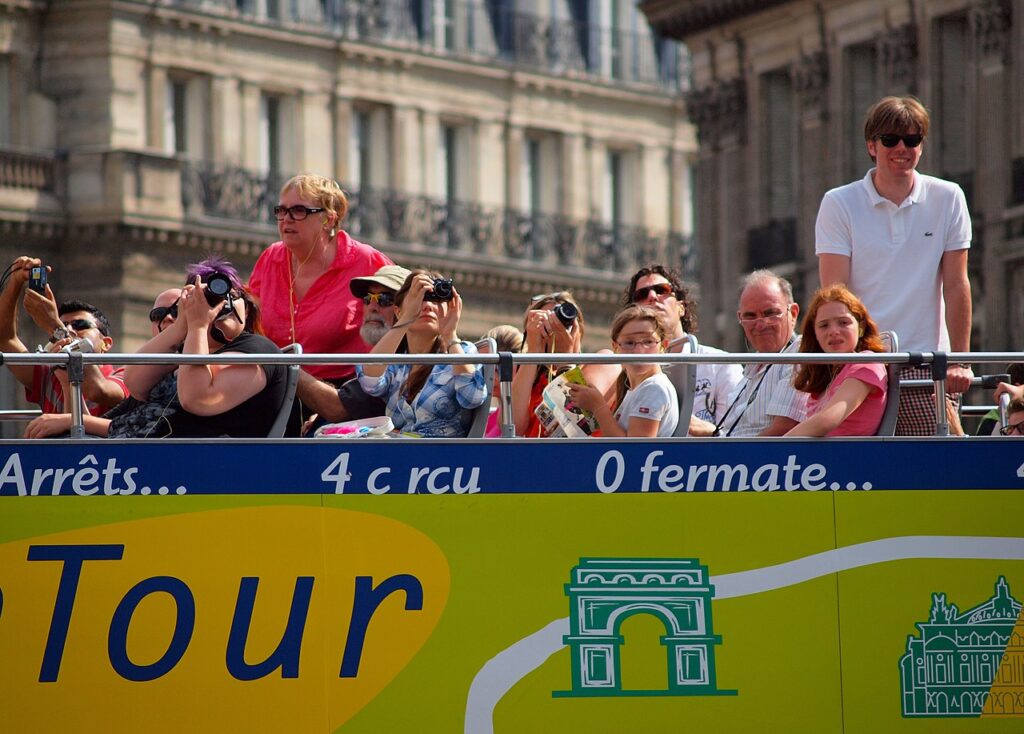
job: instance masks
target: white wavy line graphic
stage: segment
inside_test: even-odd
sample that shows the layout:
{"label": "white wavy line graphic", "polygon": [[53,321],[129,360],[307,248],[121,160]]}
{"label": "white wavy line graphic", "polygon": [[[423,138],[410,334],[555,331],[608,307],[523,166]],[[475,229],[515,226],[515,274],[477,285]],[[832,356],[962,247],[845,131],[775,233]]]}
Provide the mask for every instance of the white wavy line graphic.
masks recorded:
{"label": "white wavy line graphic", "polygon": [[[1009,538],[974,536],[902,536],[861,543],[830,550],[771,566],[710,577],[715,587],[715,600],[761,593],[794,585],[832,573],[885,562],[911,559],[1024,560],[1024,538]],[[562,637],[569,633],[569,618],[560,618],[498,653],[484,665],[473,679],[468,693],[464,727],[464,734],[493,734],[493,712],[497,704],[514,685],[564,647]]]}

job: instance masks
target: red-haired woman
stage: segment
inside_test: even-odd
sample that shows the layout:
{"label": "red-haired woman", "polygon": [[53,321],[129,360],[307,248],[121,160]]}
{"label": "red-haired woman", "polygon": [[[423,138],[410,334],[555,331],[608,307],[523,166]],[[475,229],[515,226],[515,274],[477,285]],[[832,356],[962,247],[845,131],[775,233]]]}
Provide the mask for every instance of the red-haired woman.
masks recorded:
{"label": "red-haired woman", "polygon": [[[787,436],[869,436],[876,434],[885,409],[887,393],[887,375],[885,365],[876,363],[860,364],[839,364],[817,363],[801,365],[793,378],[796,389],[811,394],[808,406],[809,417],[788,432]],[[860,300],[843,285],[834,285],[820,290],[815,294],[802,326],[801,353],[828,353],[881,352],[886,351],[875,323]]]}

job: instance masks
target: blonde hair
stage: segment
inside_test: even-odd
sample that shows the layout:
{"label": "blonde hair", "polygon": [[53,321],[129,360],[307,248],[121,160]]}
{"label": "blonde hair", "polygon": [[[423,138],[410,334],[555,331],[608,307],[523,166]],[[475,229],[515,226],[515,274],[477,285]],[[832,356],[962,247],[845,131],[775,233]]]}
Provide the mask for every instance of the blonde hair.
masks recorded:
{"label": "blonde hair", "polygon": [[522,350],[524,339],[524,334],[515,326],[508,324],[503,324],[494,327],[485,334],[483,338],[493,338],[497,346],[498,352],[510,352],[517,353]]}
{"label": "blonde hair", "polygon": [[282,197],[286,191],[294,190],[303,198],[314,200],[329,215],[335,215],[334,229],[339,228],[348,210],[348,199],[338,183],[331,179],[317,174],[305,173],[292,177],[282,188],[280,193]]}

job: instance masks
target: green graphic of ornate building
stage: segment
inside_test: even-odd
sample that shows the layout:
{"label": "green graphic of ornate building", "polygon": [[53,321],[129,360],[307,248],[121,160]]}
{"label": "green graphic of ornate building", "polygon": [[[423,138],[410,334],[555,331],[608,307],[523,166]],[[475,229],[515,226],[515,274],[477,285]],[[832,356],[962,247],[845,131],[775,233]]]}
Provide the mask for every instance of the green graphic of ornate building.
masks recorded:
{"label": "green graphic of ornate building", "polygon": [[[713,632],[711,606],[714,589],[708,582],[708,570],[695,559],[583,559],[573,570],[565,591],[570,600],[570,634],[562,639],[570,648],[572,672],[572,690],[555,692],[554,696],[660,696],[735,695],[736,691],[718,690],[716,682],[714,648],[722,639]],[[666,634],[659,639],[667,649],[667,688],[662,690],[623,690],[620,672],[620,647],[624,641],[619,631],[624,619],[637,614],[654,614],[665,626]]]}
{"label": "green graphic of ornate building", "polygon": [[977,717],[981,715],[1024,715],[1024,697],[1020,693],[1024,684],[1024,641],[1015,626],[1023,606],[1010,593],[1005,577],[1000,576],[995,586],[995,594],[987,601],[961,614],[956,605],[947,603],[945,593],[933,593],[929,621],[916,623],[920,636],[909,635],[906,652],[899,660],[903,717]]}

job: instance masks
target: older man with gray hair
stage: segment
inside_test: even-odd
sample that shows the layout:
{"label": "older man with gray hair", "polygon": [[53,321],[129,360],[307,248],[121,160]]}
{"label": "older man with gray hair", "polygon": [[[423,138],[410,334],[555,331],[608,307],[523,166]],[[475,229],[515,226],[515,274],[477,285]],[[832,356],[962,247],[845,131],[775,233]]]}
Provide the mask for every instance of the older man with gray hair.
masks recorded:
{"label": "older man with gray hair", "polygon": [[[362,390],[357,379],[349,380],[339,386],[319,380],[303,370],[300,374],[296,394],[301,402],[319,415],[322,421],[338,422],[385,415],[386,404],[382,399],[368,395]],[[360,329],[360,336],[369,347],[373,347],[391,328],[395,319],[394,295],[406,280],[411,271],[396,265],[383,266],[371,276],[353,278],[350,283],[350,290],[355,297],[364,301],[363,323]]]}
{"label": "older man with gray hair", "polygon": [[[714,435],[735,437],[776,436],[782,435],[807,417],[807,394],[797,391],[792,385],[793,365],[755,363],[746,365],[742,381],[731,397],[726,413],[716,425]],[[759,353],[789,353],[798,351],[801,337],[795,332],[800,306],[794,302],[792,287],[786,279],[768,270],[758,270],[745,277],[740,295],[737,316],[749,344]]]}

